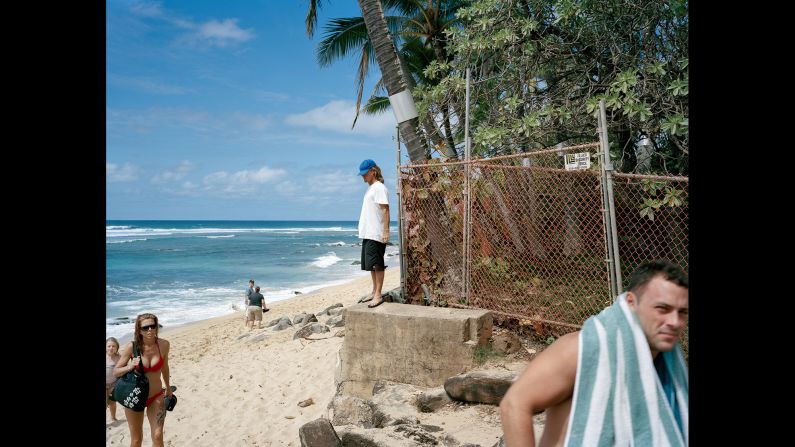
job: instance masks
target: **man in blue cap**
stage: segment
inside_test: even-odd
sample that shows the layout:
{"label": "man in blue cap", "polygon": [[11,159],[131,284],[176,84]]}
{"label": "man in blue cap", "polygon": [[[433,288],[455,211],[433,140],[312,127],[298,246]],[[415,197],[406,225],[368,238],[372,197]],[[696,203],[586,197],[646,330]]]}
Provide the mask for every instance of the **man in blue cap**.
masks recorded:
{"label": "man in blue cap", "polygon": [[361,266],[362,270],[370,271],[373,284],[373,289],[371,297],[363,301],[375,300],[367,306],[371,308],[380,305],[383,301],[381,297],[385,267],[384,256],[386,245],[389,239],[389,213],[388,196],[381,170],[372,159],[366,159],[359,165],[359,174],[369,186],[364,196],[358,227],[359,238],[363,239],[362,245]]}

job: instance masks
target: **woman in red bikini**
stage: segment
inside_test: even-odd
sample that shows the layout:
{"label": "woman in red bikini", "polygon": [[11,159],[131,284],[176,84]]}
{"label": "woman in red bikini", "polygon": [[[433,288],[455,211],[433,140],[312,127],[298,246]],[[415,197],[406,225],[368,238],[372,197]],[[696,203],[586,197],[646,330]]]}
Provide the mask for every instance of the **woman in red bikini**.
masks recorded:
{"label": "woman in red bikini", "polygon": [[[131,436],[131,447],[141,447],[143,438],[143,428],[144,412],[148,418],[151,431],[152,446],[164,447],[163,434],[166,409],[163,395],[171,396],[168,359],[170,345],[168,341],[158,337],[158,318],[154,314],[146,313],[137,316],[133,341],[124,345],[119,353],[120,357],[113,374],[120,377],[141,364],[149,381],[149,393],[145,411],[137,412],[125,407],[124,409]],[[133,342],[138,346],[139,356],[133,357]],[[161,374],[165,383],[165,390],[160,380]]]}

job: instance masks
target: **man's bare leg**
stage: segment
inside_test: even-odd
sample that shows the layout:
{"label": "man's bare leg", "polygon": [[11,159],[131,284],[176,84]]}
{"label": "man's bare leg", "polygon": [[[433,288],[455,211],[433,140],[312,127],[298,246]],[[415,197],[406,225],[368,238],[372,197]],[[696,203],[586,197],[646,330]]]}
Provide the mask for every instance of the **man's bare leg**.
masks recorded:
{"label": "man's bare leg", "polygon": [[385,270],[375,270],[371,273],[373,273],[374,277],[374,283],[373,300],[381,301],[382,299],[381,297],[383,284],[385,275]]}

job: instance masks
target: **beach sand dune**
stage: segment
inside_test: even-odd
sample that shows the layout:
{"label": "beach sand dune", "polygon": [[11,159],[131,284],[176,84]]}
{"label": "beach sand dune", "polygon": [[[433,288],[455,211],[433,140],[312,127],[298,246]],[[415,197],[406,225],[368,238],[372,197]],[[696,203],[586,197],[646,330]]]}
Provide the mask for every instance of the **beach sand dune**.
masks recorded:
{"label": "beach sand dune", "polygon": [[[172,329],[164,328],[160,335],[170,341],[172,347],[170,357],[171,384],[177,386],[178,403],[174,411],[168,413],[165,424],[165,444],[171,446],[299,446],[298,430],[304,424],[327,414],[327,406],[335,394],[334,373],[343,338],[333,335],[344,328],[332,328],[330,332],[312,335],[318,340],[293,339],[294,329],[275,331],[268,328],[249,330],[243,326],[243,312],[236,313]],[[372,289],[369,276],[345,284],[331,287],[269,305],[272,310],[264,314],[263,323],[285,315],[291,319],[300,312],[315,313],[338,302],[348,307]],[[122,406],[117,406],[118,422],[111,424],[110,416],[106,411],[106,445],[129,446],[129,433]],[[386,272],[384,292],[399,286],[399,269],[391,269]],[[151,445],[148,421],[144,421],[144,445]],[[298,403],[311,398],[314,404],[301,408]],[[322,323],[327,317],[323,316],[318,318]]]}

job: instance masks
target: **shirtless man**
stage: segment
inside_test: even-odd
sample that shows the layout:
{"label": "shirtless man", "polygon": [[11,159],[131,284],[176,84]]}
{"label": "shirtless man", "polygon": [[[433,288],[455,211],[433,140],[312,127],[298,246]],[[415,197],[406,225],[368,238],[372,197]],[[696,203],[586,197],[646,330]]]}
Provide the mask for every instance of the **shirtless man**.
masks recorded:
{"label": "shirtless man", "polygon": [[[544,431],[538,446],[561,446],[565,443],[575,384],[580,341],[578,331],[561,337],[530,362],[525,370],[509,389],[500,403],[501,416],[505,442],[508,447],[536,446],[533,424],[533,414],[546,410]],[[626,300],[628,306],[635,314],[646,339],[653,358],[657,359],[658,353],[671,351],[677,343],[682,332],[686,326],[688,307],[688,279],[678,266],[666,261],[646,263],[639,267],[631,278]]]}

